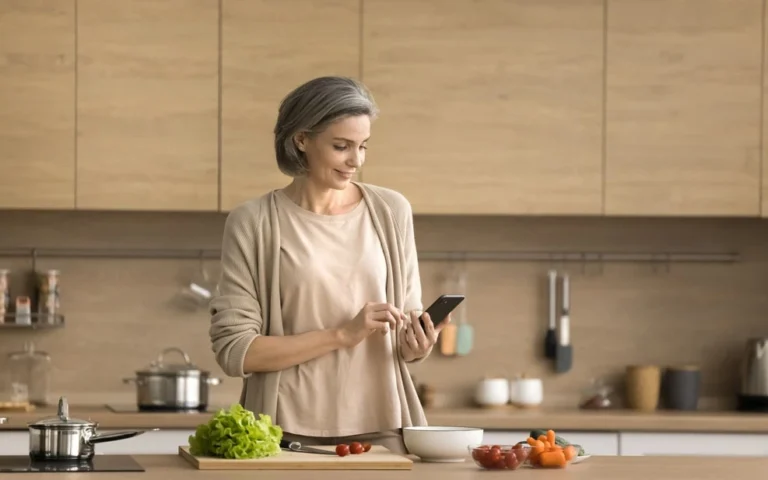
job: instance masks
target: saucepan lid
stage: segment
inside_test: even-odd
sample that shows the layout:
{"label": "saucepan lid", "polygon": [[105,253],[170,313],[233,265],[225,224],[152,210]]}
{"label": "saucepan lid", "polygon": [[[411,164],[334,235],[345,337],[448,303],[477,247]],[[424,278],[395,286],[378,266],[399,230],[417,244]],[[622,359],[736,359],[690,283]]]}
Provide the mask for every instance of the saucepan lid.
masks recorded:
{"label": "saucepan lid", "polygon": [[52,428],[56,429],[79,428],[89,426],[95,426],[94,422],[76,418],[71,418],[69,415],[69,409],[66,397],[62,397],[59,398],[57,415],[54,417],[45,418],[33,423],[31,423],[27,426],[35,428]]}
{"label": "saucepan lid", "polygon": [[[200,375],[201,371],[197,366],[193,364],[187,353],[180,348],[176,347],[170,347],[163,350],[153,362],[145,369],[138,372],[140,374],[181,374],[189,376],[194,375]],[[183,357],[183,363],[171,363],[166,360],[166,353],[177,352]]]}

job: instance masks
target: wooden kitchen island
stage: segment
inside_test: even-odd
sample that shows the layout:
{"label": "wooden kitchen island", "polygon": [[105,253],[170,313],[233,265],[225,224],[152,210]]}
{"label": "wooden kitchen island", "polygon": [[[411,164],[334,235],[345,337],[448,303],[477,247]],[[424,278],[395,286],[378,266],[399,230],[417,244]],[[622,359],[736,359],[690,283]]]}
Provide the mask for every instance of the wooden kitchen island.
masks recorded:
{"label": "wooden kitchen island", "polygon": [[626,457],[610,456],[595,456],[579,464],[570,466],[563,470],[547,470],[524,468],[513,471],[485,471],[478,468],[471,460],[457,464],[431,464],[415,461],[412,470],[375,471],[305,470],[283,470],[201,471],[194,468],[180,457],[171,455],[134,456],[147,471],[142,473],[39,473],[3,474],[1,478],[36,479],[62,478],[69,480],[205,480],[271,478],[293,480],[312,478],[310,480],[383,479],[453,480],[501,478],[551,480],[558,479],[581,480],[714,480],[733,478],[765,478],[768,468],[768,458],[744,457],[715,457],[643,456]]}

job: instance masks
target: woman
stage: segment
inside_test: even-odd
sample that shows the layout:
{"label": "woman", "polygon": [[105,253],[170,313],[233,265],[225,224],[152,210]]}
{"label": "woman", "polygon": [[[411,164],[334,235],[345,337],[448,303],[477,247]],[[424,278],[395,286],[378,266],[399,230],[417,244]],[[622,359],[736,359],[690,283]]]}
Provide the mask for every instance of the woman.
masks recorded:
{"label": "woman", "polygon": [[366,87],[347,77],[321,77],[301,85],[282,100],[274,132],[278,169],[294,178],[290,184],[236,207],[227,217],[222,246],[222,273],[216,297],[211,301],[211,341],[218,362],[227,375],[244,378],[240,402],[246,409],[267,414],[283,428],[285,438],[308,444],[331,444],[368,441],[404,454],[401,429],[406,426],[427,424],[406,364],[428,357],[445,322],[436,327],[426,313],[424,330],[417,319],[423,309],[410,203],[399,192],[351,180],[364,163],[371,123],[378,111]]}

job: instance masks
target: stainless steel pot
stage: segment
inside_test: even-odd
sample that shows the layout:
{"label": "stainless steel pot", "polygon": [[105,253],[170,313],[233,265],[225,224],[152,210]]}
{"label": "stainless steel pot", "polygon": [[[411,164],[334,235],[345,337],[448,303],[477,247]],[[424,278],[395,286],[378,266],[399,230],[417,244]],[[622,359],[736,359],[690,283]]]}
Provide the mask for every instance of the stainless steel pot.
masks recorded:
{"label": "stainless steel pot", "polygon": [[[210,372],[201,370],[194,365],[187,354],[181,349],[177,347],[171,347],[163,350],[147,369],[137,371],[135,378],[124,378],[123,383],[135,383],[137,390],[137,405],[140,410],[204,410],[208,407],[209,393],[209,386],[214,386],[221,383],[220,379],[210,377]],[[166,353],[177,352],[183,357],[184,363],[178,364],[168,364],[165,360]]]}
{"label": "stainless steel pot", "polygon": [[59,399],[57,416],[41,420],[28,425],[30,435],[29,439],[30,457],[36,460],[80,460],[89,459],[94,456],[94,444],[130,438],[144,433],[144,431],[125,431],[99,435],[97,431],[98,424],[93,422],[69,417],[67,400],[64,396]]}

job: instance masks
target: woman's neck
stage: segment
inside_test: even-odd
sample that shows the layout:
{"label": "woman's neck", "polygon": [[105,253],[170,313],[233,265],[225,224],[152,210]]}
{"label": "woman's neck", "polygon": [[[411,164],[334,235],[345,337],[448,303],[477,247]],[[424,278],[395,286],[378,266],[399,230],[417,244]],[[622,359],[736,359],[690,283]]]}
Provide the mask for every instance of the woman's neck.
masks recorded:
{"label": "woman's neck", "polygon": [[[322,215],[334,215],[344,213],[357,203],[357,199],[350,199],[350,189],[338,190],[320,186],[306,177],[296,177],[289,185],[284,188],[284,193],[292,200],[301,207],[314,213]],[[350,182],[349,186],[354,186]]]}

